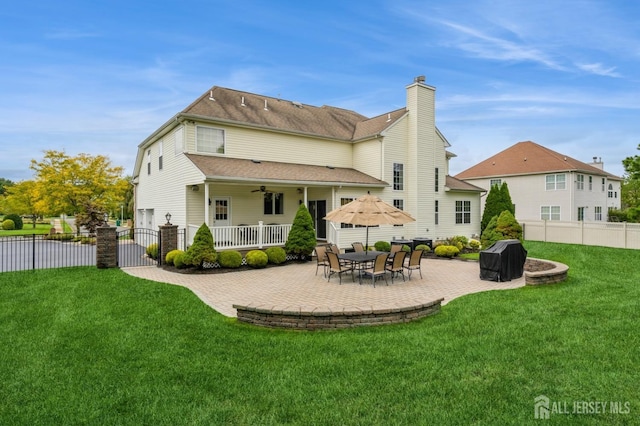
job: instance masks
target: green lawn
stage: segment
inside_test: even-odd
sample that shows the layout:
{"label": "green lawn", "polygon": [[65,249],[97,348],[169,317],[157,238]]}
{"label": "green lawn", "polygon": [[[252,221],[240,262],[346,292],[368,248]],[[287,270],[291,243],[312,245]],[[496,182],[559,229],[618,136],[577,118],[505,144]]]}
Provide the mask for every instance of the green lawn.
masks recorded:
{"label": "green lawn", "polygon": [[34,230],[32,223],[26,221],[23,225],[23,229],[19,230],[4,230],[0,229],[0,237],[7,236],[26,235],[39,234],[49,234],[51,228],[51,224],[36,224],[36,228]]}
{"label": "green lawn", "polygon": [[[439,314],[413,323],[333,332],[300,332],[260,329],[218,315],[185,288],[132,278],[120,271],[77,268],[0,274],[0,424],[289,424],[312,425],[361,424],[455,425],[478,424],[638,424],[640,417],[640,292],[639,251],[538,243],[526,243],[530,256],[560,261],[570,266],[568,282],[552,286],[480,293],[459,298],[444,306]],[[542,394],[571,408],[574,402],[614,401],[629,404],[629,414],[551,414],[551,421],[534,420],[534,398]]]}

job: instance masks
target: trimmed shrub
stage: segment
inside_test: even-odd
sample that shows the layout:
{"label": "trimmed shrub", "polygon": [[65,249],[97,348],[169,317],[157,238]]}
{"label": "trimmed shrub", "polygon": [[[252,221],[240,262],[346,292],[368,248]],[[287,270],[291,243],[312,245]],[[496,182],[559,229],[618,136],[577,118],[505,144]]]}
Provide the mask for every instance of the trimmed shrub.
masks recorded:
{"label": "trimmed shrub", "polygon": [[265,268],[268,263],[268,256],[264,251],[260,250],[252,250],[247,253],[245,257],[247,265],[248,265],[254,268]]}
{"label": "trimmed shrub", "polygon": [[206,224],[203,223],[196,233],[192,244],[188,249],[185,254],[184,262],[188,265],[194,266],[200,269],[202,269],[205,263],[215,263],[217,259],[217,254],[215,250],[213,237],[209,228]]}
{"label": "trimmed shrub", "polygon": [[9,219],[5,219],[2,223],[2,229],[5,230],[14,230],[15,228],[15,224],[13,220]]}
{"label": "trimmed shrub", "polygon": [[274,264],[283,264],[286,260],[286,251],[281,247],[271,247],[264,250],[268,257],[268,262]]}
{"label": "trimmed shrub", "polygon": [[391,248],[391,244],[389,242],[385,241],[378,241],[374,244],[374,248],[377,252],[378,251],[390,252]]}
{"label": "trimmed shrub", "polygon": [[317,243],[313,220],[309,212],[304,204],[300,204],[299,208],[293,221],[292,226],[285,244],[285,249],[287,253],[300,255],[301,257],[310,259]]}
{"label": "trimmed shrub", "polygon": [[14,230],[19,230],[23,229],[23,221],[20,215],[14,214],[9,214],[5,216],[4,215],[4,220],[11,220],[13,221],[15,226]]}
{"label": "trimmed shrub", "polygon": [[423,254],[431,252],[431,248],[428,245],[424,244],[420,244],[415,247],[416,250],[423,250]]}
{"label": "trimmed shrub", "polygon": [[173,260],[173,264],[176,268],[181,269],[185,268],[187,266],[184,261],[185,256],[185,252],[183,251],[178,250],[179,252],[174,255]]}
{"label": "trimmed shrub", "polygon": [[517,239],[522,241],[522,228],[510,211],[505,210],[498,216],[494,216],[488,224],[481,238],[481,243],[482,247],[489,247],[495,243],[496,241],[508,239]]}
{"label": "trimmed shrub", "polygon": [[233,250],[229,250],[227,251],[223,251],[218,253],[218,258],[217,260],[220,266],[226,268],[234,268],[232,269],[239,268],[242,264],[242,256],[240,252]]}
{"label": "trimmed shrub", "polygon": [[166,264],[172,265],[176,266],[174,264],[174,259],[176,255],[180,253],[184,253],[184,251],[176,249],[168,252],[165,259]]}
{"label": "trimmed shrub", "polygon": [[436,256],[443,257],[452,258],[458,255],[459,251],[458,247],[449,245],[439,245],[439,246],[435,248],[434,253],[435,251]]}
{"label": "trimmed shrub", "polygon": [[153,243],[146,247],[146,255],[155,260],[157,260],[158,256],[159,248],[157,243]]}
{"label": "trimmed shrub", "polygon": [[469,246],[472,250],[476,251],[480,249],[481,245],[480,241],[479,241],[475,239],[470,239],[469,242]]}
{"label": "trimmed shrub", "polygon": [[408,245],[403,245],[401,250],[405,252],[406,252],[410,253],[411,251],[411,247]]}

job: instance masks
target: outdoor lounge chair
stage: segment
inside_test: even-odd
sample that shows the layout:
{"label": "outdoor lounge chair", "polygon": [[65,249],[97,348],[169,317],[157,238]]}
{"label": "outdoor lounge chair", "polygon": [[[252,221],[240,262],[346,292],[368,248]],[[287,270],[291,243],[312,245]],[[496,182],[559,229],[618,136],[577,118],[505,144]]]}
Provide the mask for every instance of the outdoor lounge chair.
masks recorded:
{"label": "outdoor lounge chair", "polygon": [[341,285],[341,278],[342,274],[347,272],[351,272],[352,278],[353,281],[353,267],[350,265],[340,263],[340,261],[336,253],[333,253],[331,250],[326,252],[329,262],[329,266],[327,272],[328,278],[328,282],[333,274],[338,274]]}
{"label": "outdoor lounge chair", "polygon": [[393,258],[392,262],[386,265],[386,270],[391,273],[392,283],[393,285],[394,276],[399,273],[402,275],[403,281],[405,281],[404,270],[404,262],[407,252],[403,251],[398,251]]}
{"label": "outdoor lounge chair", "polygon": [[386,284],[388,284],[386,277],[386,273],[387,271],[385,267],[389,253],[383,253],[378,255],[377,255],[372,268],[370,269],[366,269],[361,271],[361,275],[366,277],[370,276],[374,287],[375,287],[375,280],[380,277],[384,278]]}
{"label": "outdoor lounge chair", "polygon": [[315,250],[316,254],[317,265],[316,272],[316,276],[320,266],[324,267],[323,268],[323,276],[326,276],[326,269],[328,268],[329,264],[328,259],[326,255],[327,250],[327,246],[316,246]]}
{"label": "outdoor lounge chair", "polygon": [[421,279],[422,279],[421,268],[421,261],[423,250],[414,250],[411,254],[407,265],[403,267],[408,270],[408,275],[410,281],[411,275],[413,270],[419,270]]}

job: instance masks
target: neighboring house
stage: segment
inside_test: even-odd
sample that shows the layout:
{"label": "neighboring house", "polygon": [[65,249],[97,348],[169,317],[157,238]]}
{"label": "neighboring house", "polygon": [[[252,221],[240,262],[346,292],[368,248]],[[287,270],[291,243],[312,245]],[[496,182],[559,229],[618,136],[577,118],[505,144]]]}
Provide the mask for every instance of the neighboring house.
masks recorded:
{"label": "neighboring house", "polygon": [[135,195],[135,226],[155,229],[165,222],[164,216],[169,211],[172,224],[188,228],[188,241],[203,222],[212,228],[217,247],[237,248],[283,244],[299,206],[304,203],[311,213],[318,238],[346,247],[354,241],[364,240],[366,229],[342,224],[327,222],[323,219],[326,213],[368,192],[410,213],[417,221],[401,226],[382,226],[369,229],[369,242],[416,237],[436,239],[459,235],[471,236],[480,232],[480,195],[483,190],[448,175],[448,160],[456,155],[445,151],[450,145],[435,126],[435,89],[424,84],[424,77],[419,77],[406,88],[407,106],[372,118],[344,109],[327,106],[318,107],[287,100],[218,87],[213,87],[147,137],[139,146],[134,171]]}
{"label": "neighboring house", "polygon": [[456,178],[488,190],[495,184],[507,183],[514,206],[517,220],[604,221],[608,221],[608,209],[620,209],[621,178],[606,172],[600,159],[593,157],[593,163],[588,164],[551,150],[533,142],[528,141],[517,143],[503,151],[456,175]]}

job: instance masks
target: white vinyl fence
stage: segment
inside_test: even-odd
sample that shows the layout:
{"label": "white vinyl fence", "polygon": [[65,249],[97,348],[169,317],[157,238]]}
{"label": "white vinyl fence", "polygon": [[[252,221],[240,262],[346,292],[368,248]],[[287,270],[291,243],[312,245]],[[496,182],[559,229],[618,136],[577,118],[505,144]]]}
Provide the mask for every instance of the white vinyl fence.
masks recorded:
{"label": "white vinyl fence", "polygon": [[581,221],[569,222],[561,221],[527,220],[520,223],[523,227],[525,240],[601,246],[619,248],[640,249],[640,223],[590,222]]}

